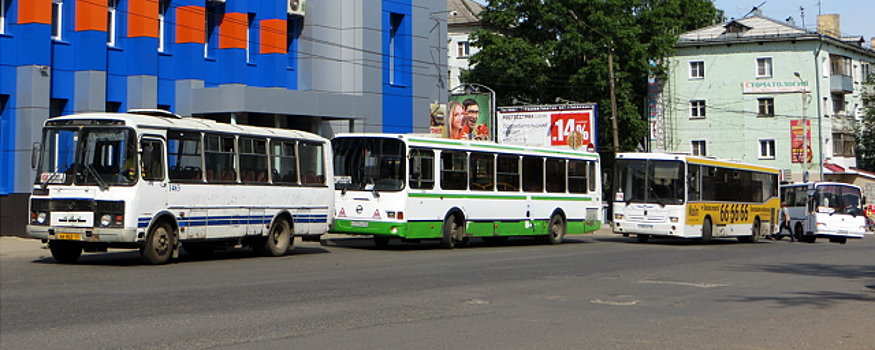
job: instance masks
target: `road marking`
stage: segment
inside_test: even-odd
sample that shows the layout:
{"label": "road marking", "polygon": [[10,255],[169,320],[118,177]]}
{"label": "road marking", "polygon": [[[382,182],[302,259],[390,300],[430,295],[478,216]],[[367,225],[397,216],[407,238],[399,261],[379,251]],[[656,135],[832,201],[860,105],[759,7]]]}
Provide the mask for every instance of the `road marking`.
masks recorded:
{"label": "road marking", "polygon": [[685,286],[689,287],[704,288],[712,288],[725,287],[731,284],[706,283],[677,282],[671,281],[644,280],[638,280],[633,283],[650,284],[665,284]]}
{"label": "road marking", "polygon": [[611,301],[599,299],[592,299],[588,302],[599,304],[617,306],[632,306],[637,304],[641,301],[634,300],[630,301]]}

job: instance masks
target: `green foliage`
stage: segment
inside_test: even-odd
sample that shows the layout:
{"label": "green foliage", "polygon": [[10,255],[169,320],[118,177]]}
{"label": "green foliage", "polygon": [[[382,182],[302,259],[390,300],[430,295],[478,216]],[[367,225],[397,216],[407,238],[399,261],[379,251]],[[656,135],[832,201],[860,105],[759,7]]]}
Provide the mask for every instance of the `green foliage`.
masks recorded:
{"label": "green foliage", "polygon": [[462,82],[483,84],[497,91],[498,105],[510,105],[516,100],[537,104],[556,104],[557,98],[582,102],[596,102],[599,106],[599,150],[612,150],[612,141],[608,52],[613,49],[619,136],[622,151],[634,150],[648,133],[647,111],[648,77],[652,75],[661,76],[665,75],[664,58],[671,53],[680,33],[713,24],[719,15],[710,0],[491,0],[481,15],[485,28],[472,33],[472,42],[482,49],[470,59],[475,68],[462,74]]}
{"label": "green foliage", "polygon": [[856,144],[857,168],[875,172],[875,96],[872,96],[872,92],[875,92],[875,74],[870,74],[866,84],[870,92],[870,97],[865,109],[862,121],[856,131]]}

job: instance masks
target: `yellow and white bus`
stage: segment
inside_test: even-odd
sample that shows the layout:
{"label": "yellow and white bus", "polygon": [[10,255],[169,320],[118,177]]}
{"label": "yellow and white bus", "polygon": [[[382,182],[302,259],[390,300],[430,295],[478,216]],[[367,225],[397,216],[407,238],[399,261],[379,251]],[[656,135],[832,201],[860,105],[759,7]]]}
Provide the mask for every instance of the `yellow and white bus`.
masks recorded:
{"label": "yellow and white bus", "polygon": [[332,138],[335,172],[335,215],[333,232],[357,235],[372,235],[377,246],[386,246],[392,238],[410,241],[437,239],[446,248],[467,243],[472,236],[490,243],[500,243],[512,236],[532,237],[554,244],[560,244],[566,234],[577,234],[595,231],[600,227],[601,195],[600,163],[598,153],[545,148],[536,148],[472,141],[462,141],[398,134],[348,134]]}
{"label": "yellow and white bus", "polygon": [[778,189],[779,183],[779,169],[711,158],[677,154],[651,153],[621,153],[616,156],[612,231],[617,234],[636,235],[639,242],[646,242],[652,237],[674,237],[700,240],[705,244],[713,238],[729,238],[734,237],[743,242],[757,242],[760,237],[772,234],[777,231],[780,202]]}
{"label": "yellow and white bus", "polygon": [[227,124],[199,118],[184,118],[159,110],[141,110],[128,113],[103,113],[81,114],[50,119],[45,123],[41,147],[35,147],[37,176],[30,201],[30,220],[27,230],[30,236],[47,242],[54,258],[63,263],[75,262],[83,252],[105,252],[109,248],[139,248],[145,263],[162,265],[177,255],[180,244],[188,254],[201,255],[243,244],[266,256],[284,255],[293,245],[295,236],[315,241],[330,227],[333,208],[333,186],[330,142],[320,136],[300,131]]}

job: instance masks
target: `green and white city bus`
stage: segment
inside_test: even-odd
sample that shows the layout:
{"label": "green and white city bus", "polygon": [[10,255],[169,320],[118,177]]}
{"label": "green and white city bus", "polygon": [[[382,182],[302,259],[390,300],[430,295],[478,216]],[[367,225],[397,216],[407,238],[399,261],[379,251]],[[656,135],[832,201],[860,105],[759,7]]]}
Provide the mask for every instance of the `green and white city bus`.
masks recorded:
{"label": "green and white city bus", "polygon": [[601,224],[602,198],[599,157],[597,153],[559,149],[504,145],[487,142],[450,140],[420,135],[385,134],[346,134],[333,137],[335,181],[335,215],[333,232],[357,235],[372,235],[378,246],[386,246],[391,238],[415,242],[422,239],[440,239],[442,247],[451,248],[458,244],[466,244],[472,236],[491,243],[500,243],[512,236],[532,237],[554,244],[561,243],[565,234],[580,234],[597,230]]}

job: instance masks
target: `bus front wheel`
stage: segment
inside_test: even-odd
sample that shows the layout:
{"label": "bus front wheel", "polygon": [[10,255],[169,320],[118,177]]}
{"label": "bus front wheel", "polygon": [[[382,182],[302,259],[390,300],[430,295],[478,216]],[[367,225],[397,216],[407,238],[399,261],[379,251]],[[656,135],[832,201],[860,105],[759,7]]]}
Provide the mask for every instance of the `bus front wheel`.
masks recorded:
{"label": "bus front wheel", "polygon": [[751,232],[751,236],[741,236],[737,237],[740,242],[751,243],[757,243],[761,235],[761,222],[757,218],[752,225]]}
{"label": "bus front wheel", "polygon": [[443,248],[450,249],[454,248],[456,240],[464,236],[464,225],[462,222],[460,214],[456,213],[448,215],[443,224],[441,240],[441,245]]}
{"label": "bus front wheel", "polygon": [[273,225],[267,237],[263,240],[261,248],[259,251],[262,255],[275,257],[284,255],[290,248],[292,239],[291,236],[291,229],[287,220],[280,220]]}
{"label": "bus front wheel", "polygon": [[54,241],[50,241],[48,245],[51,251],[53,258],[60,263],[68,264],[73,263],[81,256],[83,249],[81,245],[76,242]]}
{"label": "bus front wheel", "polygon": [[706,218],[703,223],[702,228],[702,236],[700,240],[701,243],[705,244],[709,243],[712,237],[712,229],[713,229],[711,220],[710,218]]}
{"label": "bus front wheel", "polygon": [[154,226],[150,231],[148,235],[144,246],[141,250],[141,256],[144,263],[154,265],[158,265],[165,264],[169,261],[173,254],[174,244],[172,229],[167,223],[161,223]]}
{"label": "bus front wheel", "polygon": [[636,237],[637,242],[642,243],[646,243],[649,241],[650,237],[650,235],[644,234],[637,234]]}
{"label": "bus front wheel", "polygon": [[548,235],[549,242],[554,245],[561,244],[563,240],[564,236],[566,232],[566,227],[565,222],[561,215],[555,213],[550,220]]}
{"label": "bus front wheel", "polygon": [[379,235],[375,235],[373,236],[375,244],[378,248],[384,248],[388,246],[390,237]]}

